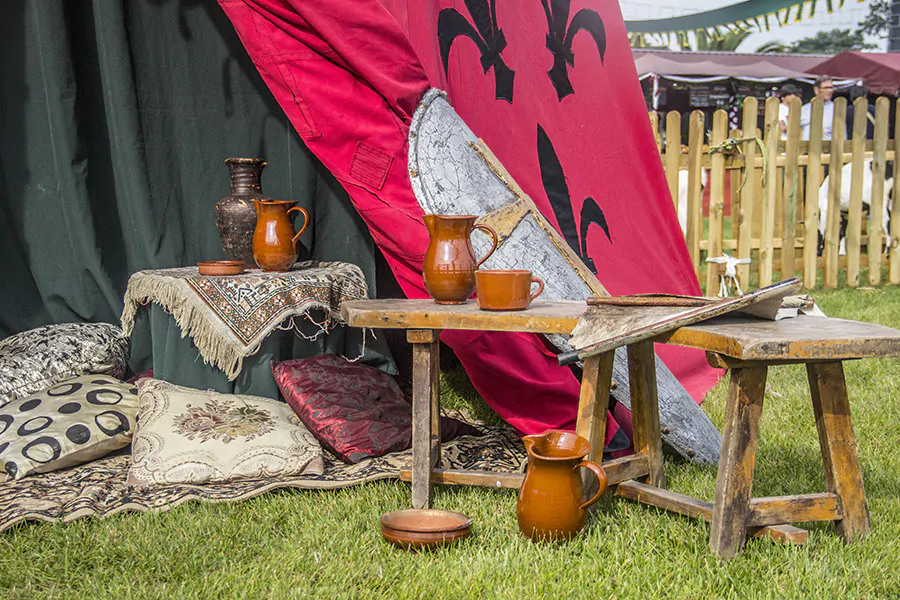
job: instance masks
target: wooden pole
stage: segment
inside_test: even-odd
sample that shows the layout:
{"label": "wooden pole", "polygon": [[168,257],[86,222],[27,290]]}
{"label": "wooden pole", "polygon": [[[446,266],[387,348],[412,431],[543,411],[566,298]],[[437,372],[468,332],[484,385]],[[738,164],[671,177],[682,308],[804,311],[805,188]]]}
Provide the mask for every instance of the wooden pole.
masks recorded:
{"label": "wooden pole", "polygon": [[699,279],[700,263],[700,243],[702,235],[702,169],[701,164],[704,135],[704,115],[702,111],[692,111],[689,126],[689,143],[688,212],[687,243],[695,273]]}
{"label": "wooden pole", "polygon": [[778,142],[780,138],[780,129],[778,121],[778,110],[779,102],[777,98],[771,97],[766,100],[765,111],[765,142],[768,161],[765,177],[766,179],[763,191],[762,220],[759,260],[759,287],[770,286],[773,280],[774,240],[776,190],[780,183],[777,179],[777,164],[775,159],[778,153]]}
{"label": "wooden pole", "polygon": [[659,116],[656,110],[649,112],[649,117],[652,130],[654,135],[655,141],[657,148],[657,153],[661,153],[661,140],[659,132]]}
{"label": "wooden pole", "polygon": [[822,181],[821,172],[821,156],[823,128],[822,124],[824,107],[822,101],[818,99],[814,99],[811,104],[810,133],[806,179],[806,191],[804,255],[804,287],[808,289],[816,288],[819,214],[818,201],[819,189]]}
{"label": "wooden pole", "polygon": [[[900,284],[900,244],[898,244],[898,237],[900,237],[900,219],[896,218],[892,218],[890,228],[889,276],[889,284]],[[894,140],[892,145],[895,155],[900,148],[900,101],[896,105]],[[896,181],[900,172],[896,165],[898,161],[895,159],[895,175],[894,180]]]}
{"label": "wooden pole", "polygon": [[864,174],[863,170],[865,166],[864,157],[868,110],[868,103],[866,99],[861,97],[854,102],[854,114],[852,136],[851,179],[848,223],[846,233],[847,259],[847,269],[846,286],[851,287],[858,287],[860,275],[860,247],[862,231],[862,186]]}
{"label": "wooden pole", "polygon": [[880,285],[881,279],[883,228],[884,193],[885,181],[887,143],[888,137],[890,101],[885,97],[879,97],[876,102],[875,119],[872,182],[872,195],[870,201],[870,215],[867,233],[868,237],[868,281],[870,286]]}
{"label": "wooden pole", "polygon": [[800,119],[801,103],[800,99],[795,97],[791,103],[789,109],[786,150],[786,162],[784,170],[783,217],[781,260],[781,279],[794,277],[795,247],[797,204],[801,187],[799,173],[799,145],[801,134]]}
{"label": "wooden pole", "polygon": [[674,205],[677,213],[679,208],[678,204],[679,194],[679,171],[681,151],[681,116],[679,112],[675,111],[670,111],[666,116],[666,142],[665,159],[664,161],[667,181]]}
{"label": "wooden pole", "polygon": [[[733,171],[733,175],[738,175],[742,180],[746,171],[746,182],[742,188],[737,230],[737,258],[750,258],[751,254],[752,230],[754,206],[756,202],[756,170],[754,166],[757,148],[757,144],[752,140],[744,143],[743,152],[746,162],[741,170]],[[756,131],[758,108],[758,100],[753,97],[747,97],[744,102],[742,120],[743,133],[744,137],[752,137]],[[739,281],[744,288],[749,287],[750,264],[744,264],[737,267]]]}
{"label": "wooden pole", "polygon": [[[724,188],[725,156],[720,152],[714,152],[711,157],[709,220],[709,237],[707,249],[707,257],[717,257],[722,256],[724,200]],[[728,121],[727,115],[724,110],[717,110],[713,117],[713,125],[710,142],[710,146],[721,144],[725,139]],[[713,295],[718,286],[719,274],[719,265],[708,263],[705,291],[707,295]]]}
{"label": "wooden pole", "polygon": [[825,271],[824,278],[824,287],[830,289],[836,288],[838,281],[838,261],[840,218],[840,196],[841,196],[844,136],[846,116],[846,98],[837,98],[833,104],[833,113],[831,151],[829,171],[828,208],[827,213],[824,254]]}

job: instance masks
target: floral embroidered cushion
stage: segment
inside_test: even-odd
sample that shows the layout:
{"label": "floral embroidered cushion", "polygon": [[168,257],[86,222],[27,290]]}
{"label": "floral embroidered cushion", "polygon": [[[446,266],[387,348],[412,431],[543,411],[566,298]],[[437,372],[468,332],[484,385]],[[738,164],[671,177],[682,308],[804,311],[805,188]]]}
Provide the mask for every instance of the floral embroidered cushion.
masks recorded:
{"label": "floral embroidered cushion", "polygon": [[44,326],[17,334],[0,341],[0,407],[12,400],[38,392],[68,379],[87,374],[103,374],[118,378],[123,377],[130,351],[130,341],[117,326],[106,323],[67,323]]}
{"label": "floral embroidered cushion", "polygon": [[0,409],[0,480],[15,480],[34,473],[54,471],[99,458],[130,443],[138,408],[137,388],[106,375],[86,375],[67,380],[41,392],[11,401]]}
{"label": "floral embroidered cushion", "polygon": [[[311,358],[283,361],[273,365],[273,374],[284,397],[300,418],[325,448],[347,463],[355,463],[365,458],[381,456],[388,453],[408,449],[411,445],[411,407],[394,379],[389,375],[375,368],[351,362],[341,356],[322,355]],[[441,417],[441,441],[449,441],[460,435],[478,435],[477,430],[455,419]]]}
{"label": "floral embroidered cushion", "polygon": [[138,381],[140,409],[138,426],[132,443],[133,461],[128,474],[128,483],[134,485],[222,482],[232,480],[323,473],[324,464],[320,445],[285,403],[252,396],[223,394],[183,387],[149,377]]}

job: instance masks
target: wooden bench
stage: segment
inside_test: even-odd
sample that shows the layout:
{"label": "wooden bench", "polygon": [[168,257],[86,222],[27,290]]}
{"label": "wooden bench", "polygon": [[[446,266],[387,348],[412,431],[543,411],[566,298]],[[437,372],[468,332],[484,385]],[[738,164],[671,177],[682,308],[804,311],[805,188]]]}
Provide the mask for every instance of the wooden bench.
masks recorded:
{"label": "wooden bench", "polygon": [[[742,317],[723,317],[627,346],[635,454],[603,463],[615,495],[711,521],[710,549],[724,559],[741,552],[748,533],[790,543],[803,543],[809,534],[789,523],[833,520],[845,541],[851,541],[869,531],[869,518],[842,368],[843,360],[900,355],[900,331],[872,324],[828,318],[803,316],[776,322]],[[533,332],[546,334],[571,332],[586,307],[585,302],[536,302],[526,311],[494,313],[478,310],[473,301],[463,305],[438,305],[430,300],[365,300],[345,303],[342,316],[350,326],[405,329],[413,350],[413,468],[406,476],[412,481],[412,505],[417,508],[430,507],[430,483],[481,485],[493,487],[520,487],[524,475],[435,469],[440,459],[439,402],[439,336],[442,329]],[[706,350],[711,365],[732,369],[714,504],[665,490],[665,483],[653,346],[654,341]],[[797,363],[806,364],[826,475],[826,493],[750,499],[766,374],[769,366]],[[586,359],[575,431],[592,443],[591,461],[602,460],[613,359],[613,351]]]}

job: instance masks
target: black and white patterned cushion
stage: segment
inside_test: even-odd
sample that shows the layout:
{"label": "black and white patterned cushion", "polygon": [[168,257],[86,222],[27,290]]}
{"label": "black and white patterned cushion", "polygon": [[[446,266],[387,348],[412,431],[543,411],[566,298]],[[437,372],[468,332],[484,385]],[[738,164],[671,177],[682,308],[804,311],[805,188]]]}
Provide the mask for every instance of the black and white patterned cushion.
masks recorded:
{"label": "black and white patterned cushion", "polygon": [[0,341],[0,407],[11,401],[48,388],[62,381],[85,374],[105,374],[118,378],[123,377],[130,351],[130,341],[117,326],[105,323],[68,323],[44,326],[17,334]]}
{"label": "black and white patterned cushion", "polygon": [[31,474],[53,471],[99,458],[130,443],[138,410],[137,388],[109,376],[92,374],[70,379],[33,395],[17,399],[0,408],[0,481],[18,479]]}

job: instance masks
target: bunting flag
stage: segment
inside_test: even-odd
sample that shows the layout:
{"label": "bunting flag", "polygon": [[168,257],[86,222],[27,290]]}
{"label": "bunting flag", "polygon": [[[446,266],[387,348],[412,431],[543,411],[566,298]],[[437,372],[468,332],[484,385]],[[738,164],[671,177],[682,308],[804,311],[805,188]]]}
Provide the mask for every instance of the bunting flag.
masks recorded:
{"label": "bunting flag", "polygon": [[[824,4],[828,14],[843,7],[846,0],[804,0],[800,3],[796,0],[746,0],[746,1],[716,9],[673,18],[625,21],[632,47],[640,48],[647,46],[648,36],[652,41],[651,45],[669,45],[673,35],[677,38],[678,44],[685,48],[690,47],[690,36],[703,32],[712,39],[721,40],[724,34],[754,30],[769,31],[773,23],[780,27],[815,16],[817,7]],[[865,0],[857,0],[858,4]]]}

